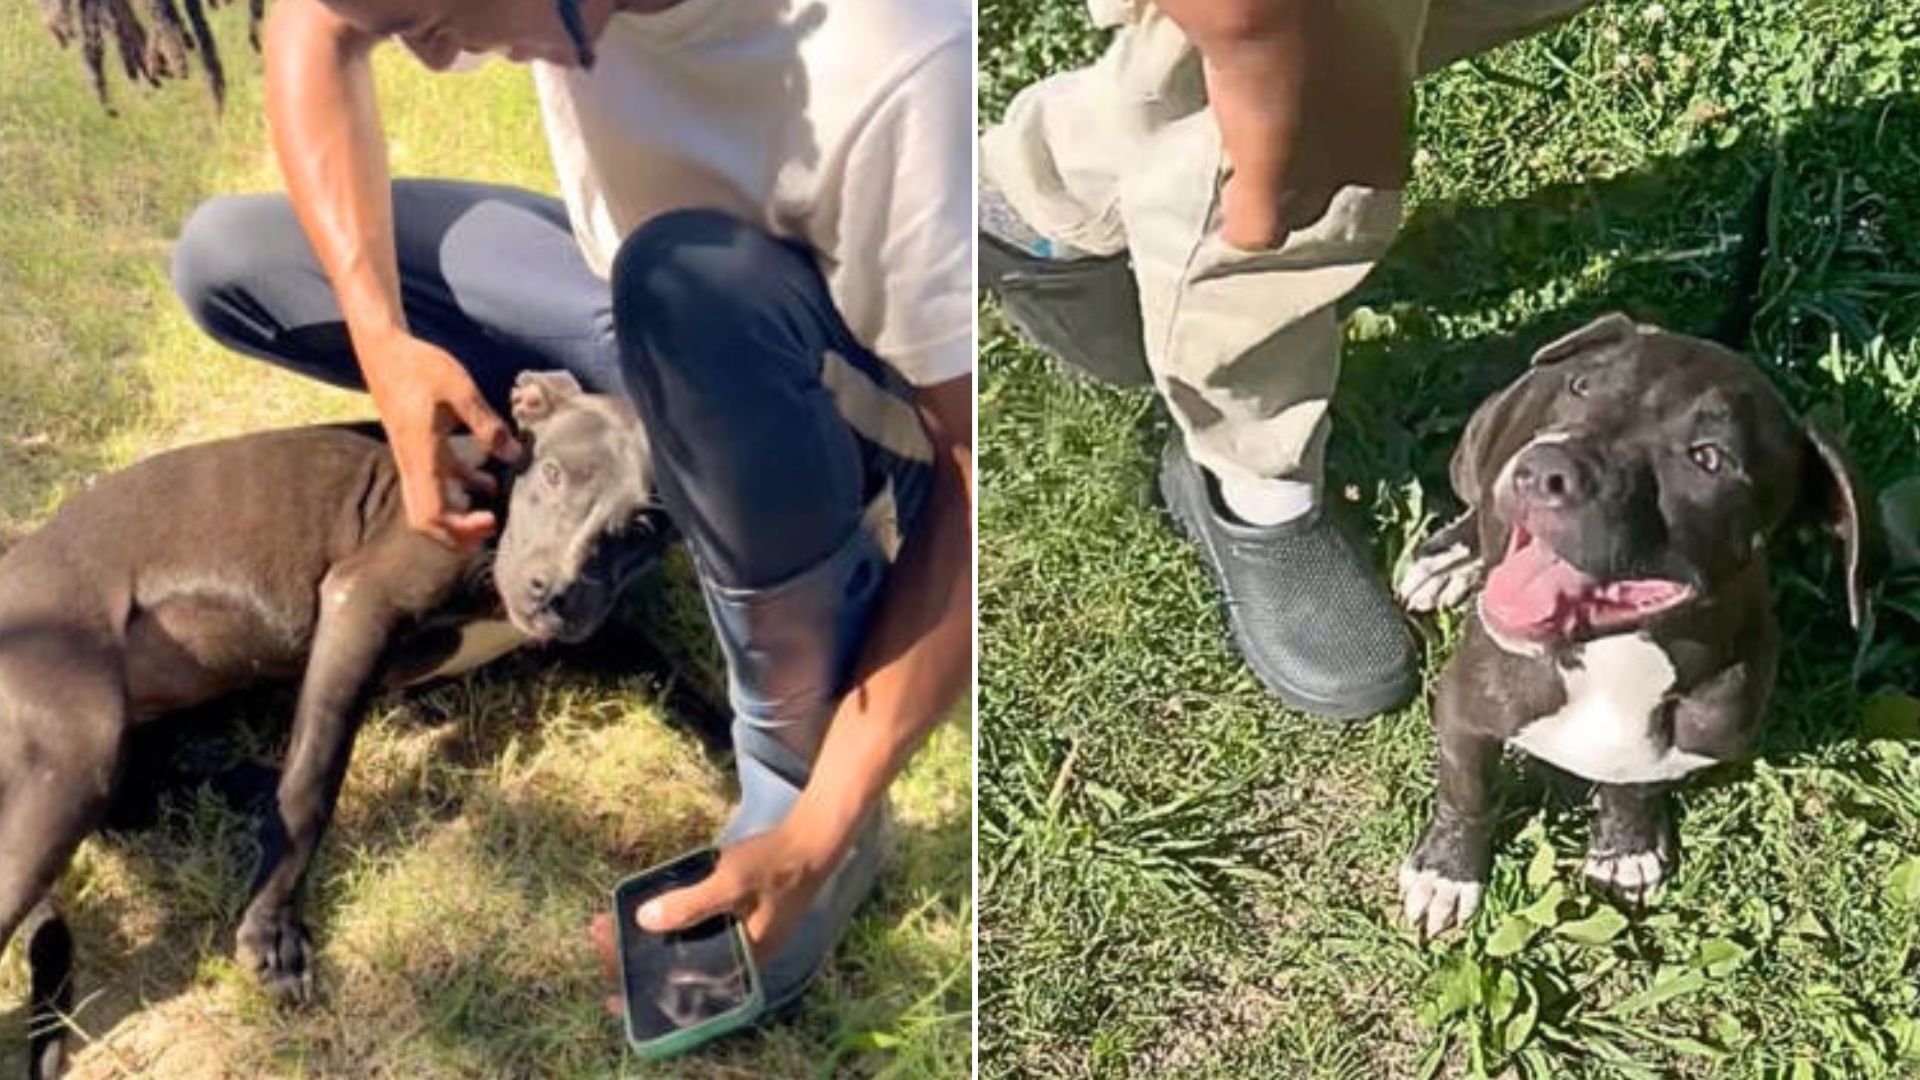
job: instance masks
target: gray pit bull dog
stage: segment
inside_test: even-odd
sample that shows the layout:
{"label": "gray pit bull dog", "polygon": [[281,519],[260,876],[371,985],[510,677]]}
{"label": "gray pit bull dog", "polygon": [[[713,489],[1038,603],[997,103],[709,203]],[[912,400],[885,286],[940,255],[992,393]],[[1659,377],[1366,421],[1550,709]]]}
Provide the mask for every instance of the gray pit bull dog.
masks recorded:
{"label": "gray pit bull dog", "polygon": [[1669,873],[1675,850],[1664,802],[1669,788],[1695,770],[1743,757],[1754,747],[1775,676],[1778,636],[1768,585],[1769,536],[1800,512],[1828,521],[1844,544],[1848,608],[1857,628],[1865,600],[1870,514],[1838,448],[1797,420],[1751,362],[1715,343],[1644,327],[1614,313],[1542,348],[1528,373],[1476,410],[1450,465],[1451,483],[1469,512],[1425,542],[1398,587],[1405,606],[1418,612],[1458,602],[1481,588],[1461,645],[1439,682],[1432,716],[1439,749],[1437,802],[1430,825],[1398,875],[1404,917],[1430,936],[1469,919],[1488,876],[1493,823],[1489,786],[1504,744],[1596,784],[1596,807],[1585,873],[1592,885],[1634,904],[1647,900]]}
{"label": "gray pit bull dog", "polygon": [[[308,935],[298,911],[302,882],[332,812],[366,705],[375,692],[469,669],[529,640],[584,639],[608,617],[620,587],[659,547],[625,535],[652,529],[650,458],[640,423],[624,399],[587,394],[565,373],[527,373],[514,386],[511,412],[532,445],[510,490],[498,551],[455,552],[406,526],[395,465],[376,426],[332,426],[270,432],[175,450],[104,478],[0,558],[0,950],[26,924],[32,980],[32,1076],[54,1075],[63,1062],[57,1010],[69,1010],[71,941],[47,896],[80,842],[97,826],[125,771],[144,764],[124,759],[131,729],[269,678],[301,680],[290,748],[260,835],[262,857],[237,937],[238,955],[278,998],[305,1001],[312,983]],[[476,466],[483,455],[468,441],[455,449]]]}

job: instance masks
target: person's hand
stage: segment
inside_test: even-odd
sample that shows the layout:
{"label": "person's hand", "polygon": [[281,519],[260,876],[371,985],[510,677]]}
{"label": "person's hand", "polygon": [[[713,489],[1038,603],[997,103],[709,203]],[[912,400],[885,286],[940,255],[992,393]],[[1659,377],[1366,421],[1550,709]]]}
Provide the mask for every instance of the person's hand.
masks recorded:
{"label": "person's hand", "polygon": [[457,425],[463,425],[490,456],[509,462],[517,460],[522,450],[505,423],[487,404],[470,376],[454,357],[434,345],[405,334],[398,334],[363,353],[363,370],[397,464],[408,526],[449,546],[468,549],[491,535],[497,524],[494,513],[448,506],[449,485],[490,494],[497,488],[492,478],[475,464],[457,458],[446,439]]}
{"label": "person's hand", "polygon": [[1318,221],[1339,189],[1350,184],[1385,190],[1402,187],[1406,174],[1409,70],[1396,36],[1351,5],[1305,0],[1156,0],[1157,6],[1187,34],[1202,58],[1210,109],[1220,129],[1223,150],[1231,170],[1221,193],[1221,238],[1231,246],[1253,251],[1283,246],[1290,231]]}
{"label": "person's hand", "polygon": [[[783,826],[722,849],[713,873],[698,883],[663,894],[641,906],[637,914],[641,929],[658,934],[685,928],[725,911],[742,918],[755,964],[762,967],[779,951],[838,862],[838,853]],[[620,977],[617,944],[611,916],[602,913],[594,917],[588,929],[604,975],[617,986]],[[617,1017],[625,1014],[618,993],[603,1000],[606,1011]]]}

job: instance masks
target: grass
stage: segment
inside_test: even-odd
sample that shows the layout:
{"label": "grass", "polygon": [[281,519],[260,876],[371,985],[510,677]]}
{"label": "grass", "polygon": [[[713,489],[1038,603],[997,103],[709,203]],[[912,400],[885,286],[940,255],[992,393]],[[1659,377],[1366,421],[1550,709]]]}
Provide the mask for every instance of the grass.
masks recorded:
{"label": "grass", "polygon": [[[679,706],[674,684],[720,700],[717,661],[683,562],[643,589],[632,620],[593,650],[519,656],[464,681],[379,701],[361,739],[336,822],[312,880],[308,913],[320,950],[321,1004],[301,1012],[277,1012],[227,958],[254,857],[251,823],[204,790],[169,795],[153,827],[103,835],[84,846],[60,891],[81,947],[78,1076],[951,1076],[965,1071],[969,1053],[970,815],[969,718],[944,725],[894,789],[897,848],[880,890],[795,1021],[662,1068],[643,1068],[599,1009],[602,988],[583,927],[617,878],[709,838],[723,819],[733,787],[724,748]],[[329,390],[217,350],[179,312],[164,279],[169,242],[194,204],[213,193],[277,186],[265,143],[256,63],[232,34],[233,98],[217,118],[197,86],[117,95],[120,120],[96,109],[76,55],[57,53],[28,4],[0,4],[0,176],[0,531],[29,529],[94,476],[169,446],[272,426],[371,415],[363,397]],[[395,172],[481,177],[550,190],[544,140],[527,76],[503,65],[469,76],[433,78],[396,55],[380,65]],[[284,737],[291,696],[269,691],[207,713],[194,730],[271,755]],[[0,1076],[24,1072],[24,964],[16,948],[0,964]],[[623,661],[620,637],[639,627],[672,658],[667,677]]]}
{"label": "grass", "polygon": [[[1152,461],[1170,423],[1151,395],[1068,380],[1007,329],[990,303],[982,308],[981,1075],[1067,1077],[1839,1077],[1920,1076],[1920,701],[1920,600],[1911,571],[1888,582],[1868,632],[1849,631],[1831,554],[1816,536],[1794,543],[1776,580],[1786,637],[1783,670],[1759,760],[1717,770],[1680,795],[1685,863],[1655,906],[1623,917],[1579,885],[1586,819],[1579,798],[1509,766],[1490,897],[1469,932],[1424,945],[1396,924],[1394,874],[1430,810],[1433,758],[1425,701],[1362,725],[1333,726],[1278,708],[1234,657],[1204,573],[1151,506]],[[1920,416],[1920,6],[1909,0],[1667,0],[1601,4],[1559,30],[1430,76],[1419,86],[1416,173],[1405,234],[1350,307],[1328,490],[1374,540],[1384,569],[1452,506],[1443,468],[1471,408],[1549,338],[1609,308],[1699,333],[1724,309],[1749,195],[1760,182],[1775,186],[1753,352],[1797,406],[1843,436],[1872,486],[1910,493]],[[991,119],[1024,84],[1098,53],[1078,3],[982,4],[982,115]],[[1456,642],[1456,620],[1421,625],[1429,686]]]}

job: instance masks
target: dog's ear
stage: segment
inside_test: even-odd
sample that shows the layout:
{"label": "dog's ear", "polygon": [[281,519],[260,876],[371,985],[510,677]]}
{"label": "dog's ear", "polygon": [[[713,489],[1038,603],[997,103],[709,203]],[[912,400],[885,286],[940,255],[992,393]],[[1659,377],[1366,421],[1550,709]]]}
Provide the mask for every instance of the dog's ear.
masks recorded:
{"label": "dog's ear", "polygon": [[524,429],[536,424],[550,416],[559,404],[582,393],[582,387],[571,373],[563,371],[524,371],[517,376],[510,400],[512,415],[516,425]]}
{"label": "dog's ear", "polygon": [[1493,440],[1505,426],[1504,422],[1512,411],[1512,404],[1529,380],[1531,373],[1527,373],[1481,404],[1471,416],[1449,464],[1449,479],[1456,496],[1469,507],[1476,507],[1481,500],[1483,479],[1496,465],[1491,460]]}
{"label": "dog's ear", "polygon": [[1624,313],[1612,312],[1600,316],[1584,326],[1542,346],[1533,354],[1530,363],[1535,367],[1551,364],[1582,354],[1616,347],[1632,340],[1639,332],[1637,325]]}
{"label": "dog's ear", "polygon": [[1803,511],[1826,526],[1841,543],[1849,619],[1856,631],[1862,626],[1866,613],[1867,594],[1885,563],[1884,541],[1869,489],[1859,481],[1839,444],[1817,426],[1809,425],[1806,430],[1810,451],[1806,456],[1800,500]]}
{"label": "dog's ear", "polygon": [[1538,349],[1531,357],[1529,371],[1478,407],[1469,420],[1449,467],[1449,477],[1456,495],[1469,506],[1478,505],[1483,483],[1491,478],[1501,462],[1494,460],[1499,437],[1512,430],[1525,409],[1542,407],[1554,398],[1549,382],[1555,377],[1540,371],[1559,362],[1591,352],[1617,349],[1633,341],[1640,331],[1634,322],[1622,313],[1606,314]]}

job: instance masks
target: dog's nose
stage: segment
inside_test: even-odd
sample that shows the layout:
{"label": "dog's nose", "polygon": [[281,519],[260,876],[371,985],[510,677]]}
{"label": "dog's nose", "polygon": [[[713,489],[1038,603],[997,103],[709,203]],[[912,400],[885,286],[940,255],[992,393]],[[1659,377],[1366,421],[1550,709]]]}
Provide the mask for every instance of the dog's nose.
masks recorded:
{"label": "dog's nose", "polygon": [[1577,458],[1561,443],[1541,443],[1527,448],[1515,462],[1512,479],[1516,492],[1539,505],[1558,508],[1584,503],[1592,497],[1594,486],[1589,474]]}
{"label": "dog's nose", "polygon": [[543,602],[548,598],[550,591],[550,584],[547,578],[538,574],[527,579],[525,587],[529,599],[536,604]]}

